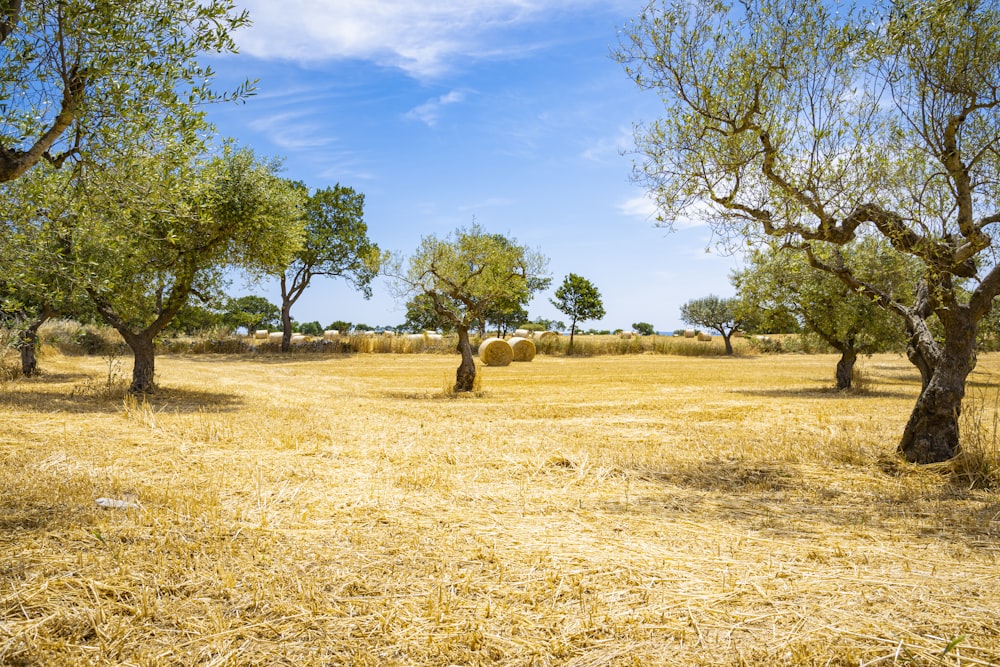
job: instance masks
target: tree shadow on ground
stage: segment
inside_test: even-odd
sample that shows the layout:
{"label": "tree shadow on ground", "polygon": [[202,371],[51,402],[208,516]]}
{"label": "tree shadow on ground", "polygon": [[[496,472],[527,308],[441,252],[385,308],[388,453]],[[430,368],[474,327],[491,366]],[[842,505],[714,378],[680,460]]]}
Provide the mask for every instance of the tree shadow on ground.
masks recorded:
{"label": "tree shadow on ground", "polygon": [[[1000,531],[1000,499],[995,494],[971,492],[946,476],[921,470],[901,473],[919,475],[924,482],[917,491],[912,488],[875,493],[833,487],[826,476],[807,473],[797,464],[781,462],[770,463],[710,460],[688,465],[632,470],[640,479],[662,485],[663,494],[646,494],[633,499],[630,508],[619,502],[606,503],[606,509],[613,512],[638,511],[655,515],[689,517],[692,521],[710,522],[714,520],[733,522],[775,537],[802,539],[830,537],[832,530],[849,533],[899,535],[906,532],[913,538],[939,538],[960,540],[971,546],[995,544]],[[886,474],[872,470],[873,475]]]}
{"label": "tree shadow on ground", "polygon": [[169,355],[173,358],[193,362],[207,364],[217,364],[239,362],[272,365],[342,359],[358,357],[361,353],[350,349],[344,350],[314,352],[310,351],[295,351],[287,353],[233,354],[213,354]]}
{"label": "tree shadow on ground", "polygon": [[819,387],[817,388],[782,389],[735,389],[733,393],[772,398],[811,398],[827,400],[866,399],[916,399],[916,391],[870,390],[839,390],[833,387]]}
{"label": "tree shadow on ground", "polygon": [[12,391],[0,391],[0,407],[44,413],[63,412],[74,414],[112,414],[121,412],[129,399],[141,404],[145,403],[152,410],[181,413],[192,413],[207,409],[222,412],[234,412],[243,407],[245,401],[239,396],[234,394],[167,387],[161,387],[154,394],[135,396],[128,395],[126,385],[108,385],[104,383],[83,383],[71,387],[65,392],[34,390],[22,386]]}

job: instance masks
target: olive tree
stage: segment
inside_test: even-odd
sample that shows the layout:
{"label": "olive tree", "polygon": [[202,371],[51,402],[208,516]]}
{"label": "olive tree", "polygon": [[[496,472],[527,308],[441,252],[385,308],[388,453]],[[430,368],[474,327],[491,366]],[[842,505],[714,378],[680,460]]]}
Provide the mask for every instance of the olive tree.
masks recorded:
{"label": "olive tree", "polygon": [[[789,314],[801,323],[806,333],[817,337],[840,353],[835,373],[836,385],[841,391],[852,387],[854,366],[859,356],[890,350],[904,350],[907,338],[903,319],[893,312],[882,308],[868,296],[858,293],[834,275],[811,267],[803,254],[767,247],[751,254],[746,267],[731,276],[740,298],[740,310],[749,318],[767,317],[771,313]],[[909,257],[894,252],[887,244],[868,239],[863,243],[855,243],[841,250],[858,270],[864,269],[864,279],[904,303],[912,296],[917,277],[916,267]]]}
{"label": "olive tree", "polygon": [[247,295],[240,297],[227,299],[222,310],[221,319],[222,323],[234,329],[245,328],[250,336],[257,330],[269,329],[277,325],[280,320],[280,311],[278,306],[269,302],[266,298],[255,295]]}
{"label": "olive tree", "polygon": [[731,339],[734,332],[744,327],[746,321],[741,311],[739,299],[735,298],[721,298],[715,295],[711,295],[702,298],[690,300],[681,306],[681,320],[693,326],[703,327],[717,332],[723,337],[726,353],[730,355],[734,354]]}
{"label": "olive tree", "polygon": [[87,161],[106,160],[121,147],[135,144],[153,127],[167,125],[182,133],[193,134],[204,125],[203,115],[196,108],[200,103],[242,97],[250,92],[249,82],[230,94],[219,94],[209,87],[214,73],[196,60],[200,54],[234,52],[231,32],[250,23],[246,11],[236,11],[233,0],[32,0],[7,0],[0,5],[0,183],[16,179],[41,161],[59,167],[70,157]]}
{"label": "olive tree", "polygon": [[75,180],[76,214],[64,224],[76,281],[86,291],[101,317],[121,334],[135,356],[130,392],[146,393],[154,390],[154,341],[193,294],[205,296],[220,289],[223,269],[230,267],[267,271],[287,264],[302,241],[301,219],[294,212],[302,204],[298,191],[276,175],[277,164],[259,161],[251,150],[227,148],[220,154],[195,160],[184,157],[181,150],[136,155],[111,167],[79,175]]}
{"label": "olive tree", "polygon": [[[1000,11],[994,1],[976,0],[877,1],[853,7],[830,0],[750,0],[730,6],[713,0],[663,0],[650,4],[622,35],[617,57],[635,83],[660,95],[664,117],[636,130],[636,177],[656,197],[661,225],[682,218],[703,217],[722,237],[746,243],[768,234],[802,250],[814,267],[825,270],[906,320],[909,356],[927,378],[897,449],[910,462],[928,463],[947,460],[960,451],[959,416],[967,377],[975,365],[977,329],[1000,290],[1000,273],[991,232],[1000,217]],[[921,264],[920,282],[906,302],[864,280],[838,247],[865,236],[880,237]],[[927,321],[936,315],[942,336],[936,340]]]}
{"label": "olive tree", "polygon": [[47,164],[30,178],[21,178],[0,187],[0,210],[4,210],[4,219],[0,224],[0,265],[3,269],[0,279],[0,316],[5,327],[15,333],[13,347],[19,350],[23,376],[33,376],[37,369],[37,333],[46,320],[54,316],[77,315],[88,308],[86,294],[77,287],[73,279],[72,265],[68,263],[65,231],[56,220],[62,220],[74,205],[72,193],[62,186],[65,178],[55,178],[53,169]]}
{"label": "olive tree", "polygon": [[467,392],[473,389],[476,371],[469,335],[470,328],[499,305],[515,305],[527,301],[533,293],[545,288],[551,282],[546,273],[547,259],[541,254],[502,235],[488,233],[474,223],[470,228],[460,228],[442,240],[433,235],[424,237],[415,253],[404,262],[397,257],[389,271],[397,295],[412,302],[416,300],[420,308],[432,310],[438,321],[454,327],[458,334],[458,350],[461,355],[461,362],[456,374],[455,392]]}
{"label": "olive tree", "polygon": [[289,351],[292,332],[291,308],[317,276],[338,277],[348,280],[368,299],[371,295],[371,282],[378,272],[383,258],[381,251],[367,237],[367,226],[363,219],[364,195],[349,187],[338,185],[318,190],[306,198],[304,208],[305,235],[302,246],[291,263],[279,275],[282,300],[280,314],[283,333],[281,348],[284,352]]}

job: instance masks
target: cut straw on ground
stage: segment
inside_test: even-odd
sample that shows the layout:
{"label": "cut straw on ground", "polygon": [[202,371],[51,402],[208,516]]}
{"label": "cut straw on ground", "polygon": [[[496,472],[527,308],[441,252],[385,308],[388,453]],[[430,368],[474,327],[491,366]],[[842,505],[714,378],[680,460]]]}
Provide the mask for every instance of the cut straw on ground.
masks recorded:
{"label": "cut straw on ground", "polygon": [[[367,355],[246,359],[208,355],[157,359],[161,391],[143,402],[104,391],[109,370],[103,359],[48,354],[41,378],[5,383],[0,394],[0,540],[0,664],[132,665],[987,665],[1000,663],[1000,504],[996,492],[944,470],[907,466],[891,456],[919,387],[919,375],[899,356],[866,359],[867,392],[844,394],[832,390],[835,355],[721,358],[648,355],[584,359],[538,356],[530,363],[485,369],[478,395],[447,397],[439,381],[457,366],[457,355]],[[982,355],[973,385],[991,387],[1000,356]],[[135,501],[137,507],[104,509],[97,498]]]}

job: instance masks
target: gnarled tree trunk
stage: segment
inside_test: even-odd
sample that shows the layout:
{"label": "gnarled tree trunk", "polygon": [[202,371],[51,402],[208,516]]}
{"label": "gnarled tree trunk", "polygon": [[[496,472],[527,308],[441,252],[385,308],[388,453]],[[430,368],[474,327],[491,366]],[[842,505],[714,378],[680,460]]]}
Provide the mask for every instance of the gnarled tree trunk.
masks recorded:
{"label": "gnarled tree trunk", "polygon": [[851,345],[843,345],[837,348],[841,355],[836,367],[836,381],[838,390],[847,390],[851,388],[853,379],[853,371],[857,358],[857,352]]}
{"label": "gnarled tree trunk", "polygon": [[[916,358],[924,365],[917,364],[924,379],[924,385],[909,419],[897,451],[909,462],[923,464],[941,462],[951,459],[960,452],[959,420],[966,381],[976,363],[976,326],[967,314],[954,312],[944,321],[945,341],[936,360],[935,349],[926,349],[925,341],[911,346],[917,348]],[[915,356],[909,355],[912,362]]]}
{"label": "gnarled tree trunk", "polygon": [[454,386],[454,392],[469,392],[473,390],[476,375],[476,371],[471,344],[469,338],[469,330],[467,326],[460,326],[457,328],[459,337],[458,350],[461,355],[461,363],[456,374],[456,382]]}

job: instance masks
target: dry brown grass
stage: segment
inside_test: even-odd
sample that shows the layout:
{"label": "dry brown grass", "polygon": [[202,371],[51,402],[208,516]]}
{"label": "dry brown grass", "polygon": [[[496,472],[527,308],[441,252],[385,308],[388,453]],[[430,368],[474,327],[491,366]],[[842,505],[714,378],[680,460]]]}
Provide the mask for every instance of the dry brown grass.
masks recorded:
{"label": "dry brown grass", "polygon": [[[482,390],[472,397],[447,398],[441,388],[454,378],[456,355],[372,355],[258,360],[207,356],[158,359],[162,392],[141,404],[106,390],[108,370],[101,359],[48,355],[40,379],[6,382],[0,392],[0,503],[0,664],[244,665],[979,665],[1000,663],[1000,501],[991,490],[973,489],[941,471],[912,468],[889,459],[919,384],[906,360],[884,355],[865,362],[868,393],[839,394],[830,389],[835,356],[537,358],[529,364],[483,369]],[[137,501],[139,510],[101,510],[93,501],[99,497]],[[1000,356],[983,355],[978,382],[1000,366]]]}

